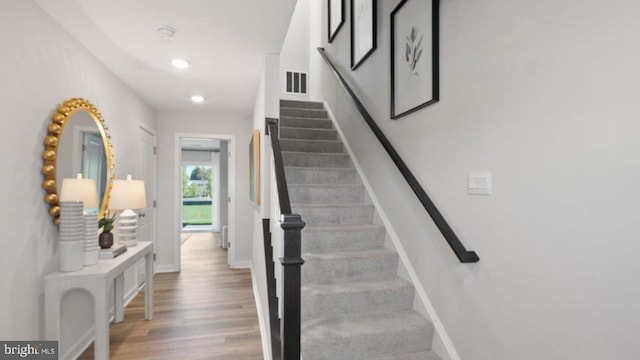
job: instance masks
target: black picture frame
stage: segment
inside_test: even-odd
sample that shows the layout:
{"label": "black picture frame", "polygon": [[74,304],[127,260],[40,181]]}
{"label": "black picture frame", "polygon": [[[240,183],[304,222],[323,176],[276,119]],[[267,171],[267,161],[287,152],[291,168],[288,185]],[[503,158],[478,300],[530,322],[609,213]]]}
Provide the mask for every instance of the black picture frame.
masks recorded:
{"label": "black picture frame", "polygon": [[433,104],[439,101],[439,0],[402,0],[391,13],[391,119],[397,119]]}
{"label": "black picture frame", "polygon": [[377,0],[351,0],[350,18],[351,20],[351,70],[356,70],[375,50],[377,46]]}
{"label": "black picture frame", "polygon": [[[345,19],[344,12],[345,14],[345,0],[328,0],[328,14],[327,18],[328,20],[328,42],[332,43],[341,28],[344,23]],[[332,10],[337,10],[339,13],[332,13]]]}

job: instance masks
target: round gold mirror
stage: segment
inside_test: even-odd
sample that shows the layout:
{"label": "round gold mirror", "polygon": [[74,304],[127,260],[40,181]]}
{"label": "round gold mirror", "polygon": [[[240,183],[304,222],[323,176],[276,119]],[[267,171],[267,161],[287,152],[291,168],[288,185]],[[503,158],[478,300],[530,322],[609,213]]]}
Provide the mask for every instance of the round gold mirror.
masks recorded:
{"label": "round gold mirror", "polygon": [[106,211],[114,174],[113,170],[114,166],[112,147],[104,120],[94,105],[85,99],[79,98],[73,98],[64,102],[59,106],[48,127],[48,133],[44,141],[46,147],[42,155],[44,162],[42,169],[45,178],[42,185],[46,191],[45,202],[50,206],[49,213],[54,219],[54,223],[59,224],[60,204],[59,194],[63,178],[75,178],[77,174],[82,174],[84,178],[92,178],[96,181],[99,203],[98,208],[93,209],[99,217],[103,217]]}

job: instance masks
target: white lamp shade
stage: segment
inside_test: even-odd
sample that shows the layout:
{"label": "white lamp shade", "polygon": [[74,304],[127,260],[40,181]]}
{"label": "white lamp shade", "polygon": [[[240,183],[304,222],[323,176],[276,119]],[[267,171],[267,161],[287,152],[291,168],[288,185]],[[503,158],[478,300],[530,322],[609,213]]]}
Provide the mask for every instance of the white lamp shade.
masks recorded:
{"label": "white lamp shade", "polygon": [[96,183],[94,179],[82,179],[80,175],[77,179],[67,178],[63,179],[60,196],[60,201],[83,201],[85,209],[96,208],[98,207],[97,189]]}
{"label": "white lamp shade", "polygon": [[131,180],[130,174],[127,180],[114,180],[108,207],[115,210],[138,209],[146,208],[146,198],[144,181],[140,180]]}

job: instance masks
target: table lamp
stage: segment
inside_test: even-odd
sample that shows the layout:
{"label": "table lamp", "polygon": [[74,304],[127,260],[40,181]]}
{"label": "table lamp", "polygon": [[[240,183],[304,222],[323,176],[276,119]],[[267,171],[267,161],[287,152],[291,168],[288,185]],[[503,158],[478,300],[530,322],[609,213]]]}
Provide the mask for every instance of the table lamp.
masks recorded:
{"label": "table lamp", "polygon": [[138,228],[137,223],[138,215],[132,210],[146,208],[146,197],[144,181],[140,180],[132,180],[131,175],[127,175],[127,180],[114,180],[108,207],[113,210],[123,210],[118,216],[116,236],[117,241],[129,247],[137,245],[137,232]]}
{"label": "table lamp", "polygon": [[[61,270],[70,268],[66,265],[83,261],[77,256],[84,253],[84,266],[92,265],[97,263],[99,254],[98,239],[98,222],[96,210],[99,206],[97,192],[97,188],[95,180],[90,178],[86,179],[82,179],[82,174],[78,174],[76,178],[65,178],[62,183],[60,195],[61,207],[67,216],[61,216],[60,235],[61,246],[60,257],[60,266]],[[68,202],[78,202],[82,202],[82,213],[78,207],[77,218],[70,215],[74,210],[69,207],[76,206]]]}

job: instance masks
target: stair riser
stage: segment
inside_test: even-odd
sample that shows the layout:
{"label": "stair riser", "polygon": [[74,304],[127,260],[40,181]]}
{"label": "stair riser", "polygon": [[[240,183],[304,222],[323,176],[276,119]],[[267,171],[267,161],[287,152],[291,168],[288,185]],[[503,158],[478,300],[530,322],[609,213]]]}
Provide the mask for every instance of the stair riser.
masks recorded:
{"label": "stair riser", "polygon": [[364,224],[371,224],[373,220],[374,209],[373,206],[366,205],[350,207],[305,207],[302,205],[293,204],[292,206],[294,213],[300,214],[308,226],[319,225],[332,225],[341,224],[345,225]]}
{"label": "stair riser", "polygon": [[289,184],[356,184],[358,180],[356,169],[312,169],[286,168],[285,170],[287,182]]}
{"label": "stair riser", "polygon": [[327,119],[328,115],[327,111],[323,110],[310,109],[288,108],[280,108],[280,116],[285,117],[283,116],[292,117],[304,118],[315,119]]}
{"label": "stair riser", "polygon": [[346,168],[350,166],[350,160],[348,154],[326,154],[308,153],[286,152],[282,152],[283,158],[284,166],[291,167],[315,167]]}
{"label": "stair riser", "polygon": [[411,285],[407,284],[402,286],[372,291],[353,292],[336,294],[320,293],[303,288],[302,293],[302,304],[301,315],[303,321],[320,318],[338,319],[346,316],[376,312],[383,311],[396,311],[407,310],[411,308],[413,304],[414,291]]}
{"label": "stair riser", "polygon": [[284,139],[280,139],[281,149],[284,151],[309,152],[318,153],[343,153],[343,144],[339,141],[325,141],[303,140]]}
{"label": "stair riser", "polygon": [[384,228],[371,229],[356,231],[309,231],[303,228],[302,235],[302,252],[305,253],[309,252],[324,253],[332,251],[340,251],[358,249],[370,249],[383,246],[385,238],[385,232]]}
{"label": "stair riser", "polygon": [[313,109],[317,109],[322,110],[324,107],[323,103],[319,102],[296,101],[294,100],[280,100],[280,107],[291,108]]}
{"label": "stair riser", "polygon": [[337,140],[338,136],[337,131],[332,129],[316,129],[294,128],[280,127],[280,139],[297,139],[320,140]]}
{"label": "stair riser", "polygon": [[313,258],[307,255],[305,259],[305,263],[302,269],[302,282],[304,283],[325,281],[330,278],[332,281],[339,280],[362,280],[395,276],[397,272],[398,258],[396,253],[389,253],[382,256],[355,258],[342,258],[329,260]]}
{"label": "stair riser", "polygon": [[400,353],[421,352],[429,350],[432,337],[433,337],[433,328],[427,326],[411,331],[388,332],[386,333],[349,339],[348,343],[338,344],[332,341],[315,341],[311,343],[307,343],[304,333],[302,335],[302,346],[301,357],[305,360],[332,360],[339,359],[343,360],[370,359],[377,355],[383,354]]}
{"label": "stair riser", "polygon": [[286,127],[298,128],[313,129],[332,129],[332,121],[327,119],[323,120],[315,119],[311,119],[292,117],[281,117],[280,122],[281,126]]}
{"label": "stair riser", "polygon": [[297,186],[293,185],[289,187],[289,194],[291,203],[324,204],[358,203],[362,202],[364,198],[364,187],[360,186],[331,187],[313,186]]}

